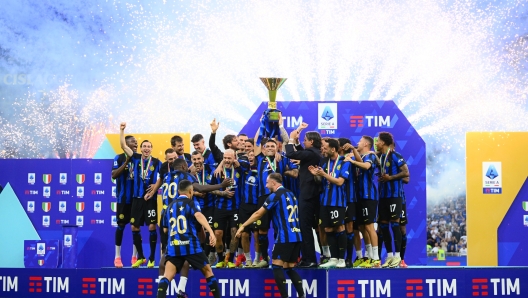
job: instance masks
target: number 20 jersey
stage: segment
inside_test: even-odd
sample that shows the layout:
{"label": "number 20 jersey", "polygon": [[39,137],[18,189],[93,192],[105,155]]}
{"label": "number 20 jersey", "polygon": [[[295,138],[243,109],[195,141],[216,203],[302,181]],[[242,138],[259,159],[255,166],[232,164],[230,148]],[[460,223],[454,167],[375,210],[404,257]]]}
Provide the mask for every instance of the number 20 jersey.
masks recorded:
{"label": "number 20 jersey", "polygon": [[183,256],[195,254],[202,252],[200,242],[197,236],[200,226],[195,217],[195,212],[201,212],[199,204],[196,200],[192,200],[184,196],[181,196],[174,200],[169,206],[161,225],[165,228],[168,228],[169,239],[168,237],[167,255],[172,256]]}
{"label": "number 20 jersey", "polygon": [[293,192],[282,187],[280,187],[273,193],[269,195],[264,204],[263,208],[267,209],[271,216],[273,222],[273,226],[276,232],[276,236],[275,243],[284,243],[301,242],[302,240],[301,232],[298,217],[298,202]]}

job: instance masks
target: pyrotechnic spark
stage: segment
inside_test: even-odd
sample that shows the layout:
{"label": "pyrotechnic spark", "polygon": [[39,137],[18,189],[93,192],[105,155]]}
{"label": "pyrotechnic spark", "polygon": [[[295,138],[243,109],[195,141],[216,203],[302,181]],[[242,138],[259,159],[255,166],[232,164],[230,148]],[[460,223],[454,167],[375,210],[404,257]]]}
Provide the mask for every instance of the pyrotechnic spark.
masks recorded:
{"label": "pyrotechnic spark", "polygon": [[[526,8],[525,1],[496,1],[484,4],[476,0],[435,1],[337,0],[311,1],[232,1],[219,2],[203,1],[123,2],[77,3],[66,0],[52,7],[38,2],[23,7],[14,0],[12,6],[17,15],[3,23],[0,52],[11,60],[3,67],[14,72],[31,68],[37,72],[51,69],[55,78],[69,77],[66,85],[55,79],[56,85],[32,86],[26,96],[16,98],[13,117],[3,116],[1,132],[3,157],[26,156],[39,152],[38,148],[55,149],[59,146],[81,151],[85,157],[93,155],[105,132],[117,132],[119,121],[127,121],[131,132],[171,132],[176,131],[207,132],[211,118],[221,120],[221,133],[237,132],[262,100],[267,100],[267,93],[257,77],[272,76],[289,78],[278,94],[278,100],[394,100],[428,143],[429,181],[433,187],[454,163],[463,164],[464,133],[468,131],[526,130],[527,70],[528,62]],[[36,30],[18,19],[37,13],[43,15],[46,26],[35,23]],[[34,90],[48,90],[43,102]],[[25,146],[33,148],[24,156]],[[463,181],[463,170],[456,181]],[[465,187],[457,182],[457,190]],[[6,26],[14,23],[18,29]]]}

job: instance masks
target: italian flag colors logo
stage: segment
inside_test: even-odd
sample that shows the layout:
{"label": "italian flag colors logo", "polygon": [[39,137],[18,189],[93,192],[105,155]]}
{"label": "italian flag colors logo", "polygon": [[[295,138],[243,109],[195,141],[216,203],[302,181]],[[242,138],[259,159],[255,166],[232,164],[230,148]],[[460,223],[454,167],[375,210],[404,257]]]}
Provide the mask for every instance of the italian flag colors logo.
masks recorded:
{"label": "italian flag colors logo", "polygon": [[85,206],[84,202],[76,202],[76,209],[78,212],[82,212],[84,210]]}
{"label": "italian flag colors logo", "polygon": [[523,201],[522,204],[524,211],[528,211],[528,201]]}
{"label": "italian flag colors logo", "polygon": [[43,202],[42,204],[42,208],[44,212],[49,212],[51,209],[51,203],[49,202]]}
{"label": "italian flag colors logo", "polygon": [[44,260],[38,260],[38,262],[39,266],[43,266],[44,264]]}
{"label": "italian flag colors logo", "polygon": [[50,174],[43,174],[43,181],[46,185],[47,184],[51,183],[52,177],[52,175]]}
{"label": "italian flag colors logo", "polygon": [[83,184],[85,181],[85,175],[83,174],[77,174],[76,176],[76,180],[78,184]]}
{"label": "italian flag colors logo", "polygon": [[115,202],[111,202],[111,210],[114,212],[116,212],[117,203]]}

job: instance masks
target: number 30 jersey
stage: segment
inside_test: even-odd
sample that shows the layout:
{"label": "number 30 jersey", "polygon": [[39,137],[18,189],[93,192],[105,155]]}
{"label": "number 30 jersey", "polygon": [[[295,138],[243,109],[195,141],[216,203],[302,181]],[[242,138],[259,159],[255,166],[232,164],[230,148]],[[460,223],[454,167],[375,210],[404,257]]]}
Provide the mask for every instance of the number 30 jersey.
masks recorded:
{"label": "number 30 jersey", "polygon": [[270,194],[263,205],[263,206],[270,214],[273,222],[273,226],[276,232],[276,236],[275,243],[286,243],[301,242],[302,240],[301,232],[298,217],[298,203],[296,198],[292,191],[288,190],[281,186],[274,193]]}
{"label": "number 30 jersey", "polygon": [[162,220],[162,227],[168,228],[168,235],[167,256],[182,256],[196,254],[202,252],[200,242],[197,236],[200,226],[195,217],[195,212],[201,212],[201,210],[198,202],[185,196],[180,196],[169,204],[164,220]]}

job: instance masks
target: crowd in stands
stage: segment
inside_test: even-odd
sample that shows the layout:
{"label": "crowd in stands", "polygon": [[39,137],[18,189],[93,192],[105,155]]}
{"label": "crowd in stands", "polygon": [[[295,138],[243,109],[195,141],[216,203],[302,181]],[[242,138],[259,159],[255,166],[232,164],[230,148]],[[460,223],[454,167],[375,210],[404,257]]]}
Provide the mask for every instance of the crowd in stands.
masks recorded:
{"label": "crowd in stands", "polygon": [[436,254],[441,249],[449,255],[462,256],[467,256],[467,250],[466,217],[466,199],[464,195],[459,197],[450,197],[440,200],[428,201],[427,214],[427,250],[429,254]]}

